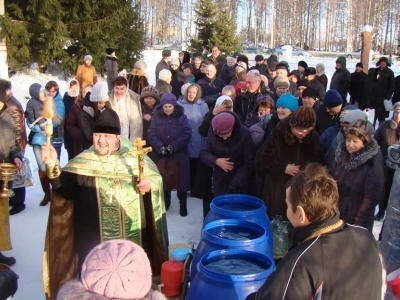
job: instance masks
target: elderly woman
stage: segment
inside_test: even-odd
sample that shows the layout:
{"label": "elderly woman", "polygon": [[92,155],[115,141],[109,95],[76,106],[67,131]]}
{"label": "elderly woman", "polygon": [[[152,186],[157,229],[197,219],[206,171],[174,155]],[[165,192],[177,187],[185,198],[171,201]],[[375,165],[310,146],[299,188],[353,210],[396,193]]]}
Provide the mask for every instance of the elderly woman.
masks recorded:
{"label": "elderly woman", "polygon": [[340,217],[347,223],[361,226],[372,232],[375,207],[381,199],[384,182],[382,159],[379,153],[379,145],[373,137],[372,129],[365,119],[360,119],[348,125],[344,132],[344,139],[339,145],[336,151],[335,159],[330,165],[329,170],[331,174],[337,182],[339,191],[339,205]]}
{"label": "elderly woman", "polygon": [[199,155],[204,143],[204,138],[199,132],[199,128],[203,121],[205,116],[208,112],[208,106],[202,98],[201,100],[201,88],[196,84],[191,84],[187,89],[185,93],[184,98],[180,99],[179,104],[181,106],[184,108],[184,114],[186,115],[192,130],[191,138],[187,150],[189,158],[190,164],[190,185],[192,191],[196,173]]}
{"label": "elderly woman", "polygon": [[149,84],[148,80],[147,75],[145,72],[147,66],[145,62],[141,60],[139,60],[134,64],[134,68],[132,69],[131,73],[127,75],[128,84],[128,88],[136,93],[140,95],[143,88],[148,86]]}
{"label": "elderly woman", "polygon": [[325,155],[320,143],[315,127],[316,121],[316,115],[312,108],[305,107],[300,107],[292,114],[282,120],[268,138],[257,154],[255,162],[259,172],[264,175],[264,184],[263,199],[267,206],[267,212],[270,219],[277,215],[286,216],[286,206],[285,199],[286,183],[310,162],[325,163]]}
{"label": "elderly woman", "polygon": [[[178,105],[176,97],[171,93],[164,93],[160,100],[160,104],[156,108],[148,132],[148,142],[153,149],[152,158],[156,163],[163,157],[171,157],[176,162],[179,175],[179,185],[177,194],[180,204],[180,216],[187,216],[187,193],[190,189],[189,158],[187,154],[187,147],[192,134],[192,130],[185,114],[182,106]],[[164,198],[166,209],[168,209],[171,203],[171,190],[164,190]]]}

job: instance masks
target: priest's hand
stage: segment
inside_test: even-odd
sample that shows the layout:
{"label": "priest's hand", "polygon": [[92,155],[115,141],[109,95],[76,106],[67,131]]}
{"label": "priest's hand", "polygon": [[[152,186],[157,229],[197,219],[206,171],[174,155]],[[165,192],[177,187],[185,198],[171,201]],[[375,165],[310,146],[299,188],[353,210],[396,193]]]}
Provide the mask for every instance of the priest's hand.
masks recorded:
{"label": "priest's hand", "polygon": [[137,185],[138,188],[140,192],[145,193],[149,192],[151,189],[151,181],[148,179],[144,179],[140,181]]}
{"label": "priest's hand", "polygon": [[57,157],[57,153],[53,146],[49,145],[48,143],[44,143],[41,149],[42,162],[43,161],[49,168],[54,167],[57,162],[58,158]]}

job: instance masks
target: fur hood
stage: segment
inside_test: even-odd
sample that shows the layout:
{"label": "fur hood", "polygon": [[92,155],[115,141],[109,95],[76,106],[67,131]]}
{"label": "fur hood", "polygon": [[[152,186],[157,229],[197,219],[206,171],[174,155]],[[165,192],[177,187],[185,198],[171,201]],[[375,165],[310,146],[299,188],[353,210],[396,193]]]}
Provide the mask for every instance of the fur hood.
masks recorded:
{"label": "fur hood", "polygon": [[[59,300],[108,300],[112,299],[106,297],[86,290],[83,285],[79,280],[72,280],[63,285],[59,291],[56,299]],[[150,290],[146,297],[141,299],[131,299],[134,300],[166,300],[166,298],[160,293],[156,291]],[[126,299],[112,298],[114,300],[128,300]]]}
{"label": "fur hood", "polygon": [[130,74],[130,75],[135,76],[139,76],[137,77],[143,76],[147,78],[147,73],[146,75],[145,71],[136,69],[133,69]]}
{"label": "fur hood", "polygon": [[[174,112],[169,116],[172,118],[178,118],[182,115],[184,114],[184,109],[181,105],[177,104],[176,106],[175,104]],[[155,109],[154,111],[155,115],[156,115],[161,118],[167,117],[168,116],[164,113],[163,108],[161,105],[158,105]]]}
{"label": "fur hood", "polygon": [[338,165],[342,167],[347,171],[355,169],[364,164],[370,160],[378,154],[379,150],[379,146],[374,138],[362,149],[362,150],[354,154],[349,153],[346,148],[346,141],[344,140],[340,143],[336,151],[335,158]]}

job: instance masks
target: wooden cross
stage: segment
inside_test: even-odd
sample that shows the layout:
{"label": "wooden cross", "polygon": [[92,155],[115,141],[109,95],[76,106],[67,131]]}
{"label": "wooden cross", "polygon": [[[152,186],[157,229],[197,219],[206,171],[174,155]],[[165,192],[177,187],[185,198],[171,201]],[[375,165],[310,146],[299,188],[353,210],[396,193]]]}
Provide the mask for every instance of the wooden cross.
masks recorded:
{"label": "wooden cross", "polygon": [[[145,164],[144,157],[146,154],[152,151],[152,147],[142,147],[146,145],[146,141],[141,139],[142,138],[136,138],[135,142],[133,144],[134,147],[136,147],[136,150],[130,152],[131,154],[135,154],[138,155],[139,176],[139,181],[143,180],[145,178],[144,169]],[[144,195],[143,191],[141,194]]]}

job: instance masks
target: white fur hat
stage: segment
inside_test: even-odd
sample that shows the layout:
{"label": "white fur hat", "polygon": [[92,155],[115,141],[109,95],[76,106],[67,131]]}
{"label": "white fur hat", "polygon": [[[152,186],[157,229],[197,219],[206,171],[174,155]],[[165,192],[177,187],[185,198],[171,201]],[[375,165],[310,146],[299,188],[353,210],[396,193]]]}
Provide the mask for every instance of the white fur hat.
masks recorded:
{"label": "white fur hat", "polygon": [[159,79],[165,81],[169,81],[167,80],[172,78],[172,74],[170,70],[164,69],[160,71],[159,75]]}

